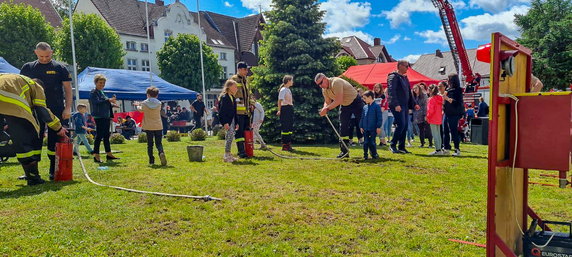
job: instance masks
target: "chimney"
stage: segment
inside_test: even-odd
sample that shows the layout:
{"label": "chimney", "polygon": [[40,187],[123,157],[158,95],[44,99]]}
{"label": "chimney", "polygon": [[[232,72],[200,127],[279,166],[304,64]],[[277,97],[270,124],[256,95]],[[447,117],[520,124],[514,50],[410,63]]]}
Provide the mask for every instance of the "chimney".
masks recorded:
{"label": "chimney", "polygon": [[379,38],[374,38],[374,46],[378,46],[381,45],[381,39]]}
{"label": "chimney", "polygon": [[158,6],[164,6],[164,1],[162,0],[155,0],[155,4]]}
{"label": "chimney", "polygon": [[435,55],[436,57],[443,58],[443,56],[442,52],[438,49],[437,48]]}

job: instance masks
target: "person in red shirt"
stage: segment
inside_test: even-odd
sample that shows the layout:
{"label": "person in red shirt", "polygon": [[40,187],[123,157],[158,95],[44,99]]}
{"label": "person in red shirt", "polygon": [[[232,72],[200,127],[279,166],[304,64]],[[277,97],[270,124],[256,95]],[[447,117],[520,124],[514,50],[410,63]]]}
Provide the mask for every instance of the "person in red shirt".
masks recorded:
{"label": "person in red shirt", "polygon": [[438,87],[431,85],[428,91],[430,97],[428,101],[427,107],[427,111],[426,120],[429,124],[434,139],[435,151],[430,153],[429,155],[443,155],[444,153],[442,149],[442,140],[441,131],[440,127],[443,121],[443,97],[439,93]]}

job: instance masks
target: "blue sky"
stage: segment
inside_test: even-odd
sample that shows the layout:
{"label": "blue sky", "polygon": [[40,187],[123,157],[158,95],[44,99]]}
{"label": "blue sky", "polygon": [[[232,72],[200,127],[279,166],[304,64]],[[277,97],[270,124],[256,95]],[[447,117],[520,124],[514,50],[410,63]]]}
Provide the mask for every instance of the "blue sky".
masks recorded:
{"label": "blue sky", "polygon": [[[325,21],[327,25],[327,30],[325,36],[334,36],[341,37],[351,35],[355,35],[372,44],[375,37],[379,37],[392,56],[397,59],[404,58],[414,62],[420,54],[434,53],[436,49],[449,50],[438,15],[430,0],[320,0],[321,8],[326,11]],[[497,31],[514,38],[519,36],[518,28],[513,21],[514,14],[525,14],[530,6],[530,0],[449,0],[455,6],[455,10],[463,35],[466,48],[475,48],[490,41],[490,34]],[[271,7],[271,0],[200,0],[201,9],[237,17],[241,17],[256,13],[261,8],[268,11]],[[196,0],[181,0],[191,11],[196,11]],[[167,5],[175,0],[166,0]]]}

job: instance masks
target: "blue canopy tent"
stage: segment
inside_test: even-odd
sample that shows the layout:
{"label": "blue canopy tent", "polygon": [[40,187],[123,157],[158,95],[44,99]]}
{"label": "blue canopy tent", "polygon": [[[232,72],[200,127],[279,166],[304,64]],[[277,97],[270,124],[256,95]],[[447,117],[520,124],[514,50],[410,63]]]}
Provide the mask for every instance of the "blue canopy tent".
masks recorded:
{"label": "blue canopy tent", "polygon": [[17,68],[8,63],[3,57],[0,57],[0,73],[15,73],[19,74],[20,72],[21,71]]}
{"label": "blue canopy tent", "polygon": [[80,99],[88,99],[91,91],[96,87],[93,80],[96,74],[103,74],[107,79],[104,91],[108,96],[115,95],[118,100],[133,100],[138,101],[146,99],[146,90],[151,84],[160,90],[159,100],[163,101],[174,100],[195,100],[198,93],[194,91],[172,84],[164,80],[155,74],[152,74],[152,84],[150,80],[149,72],[145,71],[139,71],[88,67],[78,75],[79,93]]}

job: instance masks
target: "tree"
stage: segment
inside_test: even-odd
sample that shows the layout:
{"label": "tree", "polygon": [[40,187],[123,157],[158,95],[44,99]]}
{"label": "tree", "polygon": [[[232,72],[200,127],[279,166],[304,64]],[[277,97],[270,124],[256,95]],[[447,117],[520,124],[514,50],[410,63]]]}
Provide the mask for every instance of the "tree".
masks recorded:
{"label": "tree", "polygon": [[45,19],[39,10],[32,7],[30,5],[24,4],[0,3],[0,56],[4,57],[8,62],[17,67],[21,67],[25,63],[37,59],[33,51],[37,42],[51,42],[53,38],[54,30]]}
{"label": "tree", "polygon": [[[158,64],[161,71],[161,75],[165,80],[192,90],[202,92],[201,64],[200,63],[200,40],[196,35],[184,34],[180,34],[176,37],[170,37],[161,50],[157,51]],[[206,43],[202,42],[204,66],[205,86],[207,90],[220,82],[222,68],[217,61],[217,57],[214,53],[211,47],[207,46]]]}
{"label": "tree", "polygon": [[339,71],[339,73],[342,73],[346,71],[350,66],[354,66],[357,65],[357,60],[350,56],[341,56],[337,58],[336,59],[336,66],[338,67]]}
{"label": "tree", "polygon": [[[295,110],[294,140],[301,143],[323,143],[337,140],[326,119],[319,116],[318,112],[322,108],[323,98],[320,88],[313,81],[316,74],[321,72],[329,76],[337,75],[334,55],[341,47],[334,38],[324,39],[325,23],[321,22],[324,12],[320,10],[316,0],[273,0],[273,10],[267,13],[269,21],[262,32],[264,39],[261,43],[261,65],[253,69],[253,86],[260,94],[260,101],[266,111],[266,118],[261,132],[267,140],[274,141],[279,140],[280,132],[280,126],[278,118],[275,114],[277,110],[276,106],[279,86],[284,75],[289,74],[293,75],[295,83],[291,89],[293,94]],[[332,111],[328,113],[332,120],[337,120],[337,111]]]}
{"label": "tree", "polygon": [[515,23],[519,26],[522,33],[521,37],[517,41],[533,51],[533,72],[543,83],[547,89],[552,88],[556,88],[563,89],[572,84],[572,2],[569,0],[533,0],[530,9],[527,14],[515,16]]}
{"label": "tree", "polygon": [[[58,13],[61,18],[62,16],[62,19],[66,17],[69,17],[69,0],[50,0],[52,4],[52,5]],[[76,8],[75,7],[77,4],[77,0],[72,0],[72,10]]]}
{"label": "tree", "polygon": [[[124,65],[122,59],[125,54],[118,34],[102,19],[94,14],[73,14],[74,36],[77,63],[79,72],[89,66],[105,68],[120,68]],[[64,18],[62,29],[58,31],[55,42],[56,42],[55,53],[61,60],[71,64],[73,63],[71,42],[70,23],[68,18]]]}

